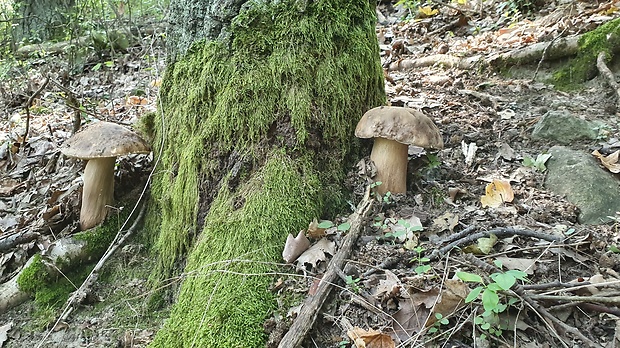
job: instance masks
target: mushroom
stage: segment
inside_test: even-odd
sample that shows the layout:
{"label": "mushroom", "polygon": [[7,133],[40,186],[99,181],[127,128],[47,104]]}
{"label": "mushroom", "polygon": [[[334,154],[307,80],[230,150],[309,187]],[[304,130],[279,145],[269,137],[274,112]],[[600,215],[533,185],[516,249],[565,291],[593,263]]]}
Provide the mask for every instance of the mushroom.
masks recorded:
{"label": "mushroom", "polygon": [[367,111],[360,120],[355,130],[355,135],[359,138],[375,138],[370,158],[375,164],[377,171],[376,180],[383,183],[376,188],[378,193],[383,195],[387,192],[396,193],[406,193],[406,184],[408,153],[408,144],[428,149],[443,149],[443,141],[438,128],[432,120],[419,111],[403,107],[381,106]]}
{"label": "mushroom", "polygon": [[107,214],[107,206],[113,204],[114,192],[114,170],[116,157],[134,153],[150,153],[150,148],[146,142],[135,133],[117,124],[103,121],[87,127],[74,135],[65,142],[61,150],[65,156],[88,160],[84,170],[82,200],[82,205],[80,213],[80,228],[84,230],[94,227],[103,221]]}

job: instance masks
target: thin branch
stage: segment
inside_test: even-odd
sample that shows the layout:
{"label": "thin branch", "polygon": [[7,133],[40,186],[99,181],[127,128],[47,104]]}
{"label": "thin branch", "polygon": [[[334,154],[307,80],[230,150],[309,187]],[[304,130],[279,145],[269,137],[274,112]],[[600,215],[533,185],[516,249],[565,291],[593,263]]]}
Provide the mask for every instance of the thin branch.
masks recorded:
{"label": "thin branch", "polygon": [[278,345],[279,348],[295,348],[300,346],[307,333],[312,326],[324,302],[331,290],[331,284],[338,275],[336,269],[340,270],[348,257],[356,241],[361,233],[365,216],[371,210],[373,203],[369,196],[369,188],[367,188],[365,197],[358,207],[355,213],[350,217],[351,227],[340,248],[336,253],[330,262],[327,270],[320,282],[316,293],[306,299],[300,312],[288,331]]}
{"label": "thin branch", "polygon": [[24,148],[26,144],[29,131],[30,121],[30,114],[29,110],[34,100],[48,84],[50,80],[49,76],[48,76],[40,87],[30,96],[25,105],[26,117],[26,122],[24,135],[22,141],[22,148]]}
{"label": "thin branch", "polygon": [[616,105],[619,110],[620,108],[620,85],[616,82],[615,77],[611,70],[607,66],[605,62],[607,54],[604,52],[600,52],[597,57],[597,68],[600,73],[606,80],[609,85],[615,93],[616,97]]}
{"label": "thin branch", "polygon": [[518,229],[509,227],[504,227],[476,233],[465,236],[464,237],[454,241],[447,245],[439,249],[435,249],[428,257],[432,260],[435,260],[441,257],[449,251],[458,246],[465,244],[471,243],[481,238],[487,237],[493,234],[497,236],[519,235],[536,238],[553,242],[557,242],[562,240],[562,237],[557,236],[542,232],[531,230]]}
{"label": "thin branch", "polygon": [[[550,313],[542,306],[526,293],[521,285],[515,282],[511,289],[516,294],[522,298],[528,305],[547,320],[554,324],[555,327],[566,333],[569,333],[579,339],[585,344],[590,347],[600,347],[600,346],[585,336],[577,329],[561,321]],[[501,270],[490,264],[484,262],[472,254],[464,254],[463,258],[474,266],[479,268],[488,273],[494,273],[501,272]]]}

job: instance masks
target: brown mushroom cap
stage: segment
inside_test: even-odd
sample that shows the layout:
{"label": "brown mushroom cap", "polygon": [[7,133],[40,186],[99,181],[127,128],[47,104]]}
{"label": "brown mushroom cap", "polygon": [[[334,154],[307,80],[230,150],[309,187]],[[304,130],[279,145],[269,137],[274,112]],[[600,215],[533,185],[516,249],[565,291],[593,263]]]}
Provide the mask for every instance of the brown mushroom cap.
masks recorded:
{"label": "brown mushroom cap", "polygon": [[355,130],[356,137],[361,138],[383,138],[396,141],[403,144],[418,146],[428,149],[443,149],[443,141],[439,130],[432,120],[421,112],[417,110],[403,107],[381,106],[367,111],[360,120]]}
{"label": "brown mushroom cap", "polygon": [[66,141],[60,151],[66,156],[83,159],[92,159],[108,157],[115,157],[135,153],[150,153],[150,147],[140,136],[124,127],[114,123],[102,121],[89,126],[78,132]]}

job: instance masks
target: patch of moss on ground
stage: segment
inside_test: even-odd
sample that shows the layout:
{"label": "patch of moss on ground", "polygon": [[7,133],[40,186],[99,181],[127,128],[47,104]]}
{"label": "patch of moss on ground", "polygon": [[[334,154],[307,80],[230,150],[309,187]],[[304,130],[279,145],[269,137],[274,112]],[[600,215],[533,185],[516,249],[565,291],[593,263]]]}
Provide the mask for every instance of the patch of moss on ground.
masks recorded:
{"label": "patch of moss on ground", "polygon": [[81,265],[72,264],[70,269],[66,266],[66,261],[58,259],[55,266],[65,271],[61,274],[54,271],[50,272],[44,262],[43,258],[40,254],[36,254],[29,266],[24,269],[18,279],[18,284],[21,290],[32,295],[39,309],[51,308],[58,309],[66,302],[70,293],[86,279],[94,264],[109,246],[123,221],[127,216],[129,212],[123,212],[119,214],[112,216],[102,225],[86,231],[80,232],[72,237],[86,242],[86,254],[90,256],[92,261]]}
{"label": "patch of moss on ground", "polygon": [[581,86],[583,82],[593,78],[597,73],[596,61],[599,53],[604,52],[607,57],[607,62],[612,59],[620,46],[620,19],[615,19],[604,24],[594,30],[583,35],[579,41],[578,55],[553,75],[553,82],[556,87],[561,90],[573,90]]}
{"label": "patch of moss on ground", "polygon": [[[97,260],[108,248],[112,242],[123,224],[129,215],[131,209],[127,208],[128,209],[123,209],[114,214],[110,214],[104,224],[88,230],[77,233],[72,237],[78,240],[87,242],[86,249],[87,254],[92,256],[93,259]],[[127,205],[127,207],[131,207],[134,205]],[[127,229],[130,225],[129,223],[126,227]]]}
{"label": "patch of moss on ground", "polygon": [[44,263],[41,255],[36,254],[29,266],[24,269],[18,278],[17,282],[21,290],[30,294],[34,297],[36,305],[40,308],[60,308],[66,301],[70,293],[75,290],[73,284],[79,284],[85,279],[89,271],[88,269],[75,269],[64,273],[64,276],[60,274],[51,274]]}

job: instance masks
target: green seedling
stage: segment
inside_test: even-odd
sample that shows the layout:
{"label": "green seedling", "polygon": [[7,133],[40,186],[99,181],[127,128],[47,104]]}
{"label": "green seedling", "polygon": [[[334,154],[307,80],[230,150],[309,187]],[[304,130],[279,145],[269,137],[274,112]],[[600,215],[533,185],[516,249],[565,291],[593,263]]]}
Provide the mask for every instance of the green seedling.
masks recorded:
{"label": "green seedling", "polygon": [[428,332],[432,334],[438,331],[442,325],[448,325],[450,321],[446,318],[440,313],[435,313],[435,317],[437,320],[433,325],[433,326],[429,328]]}
{"label": "green seedling", "polygon": [[418,246],[413,249],[412,250],[417,253],[417,257],[411,260],[413,262],[417,262],[417,267],[413,270],[418,274],[423,274],[427,272],[431,269],[431,265],[429,264],[430,260],[430,259],[423,256],[423,252],[426,250],[421,246]]}
{"label": "green seedling", "polygon": [[[477,300],[480,299],[484,312],[480,315],[476,315],[474,322],[480,329],[489,334],[500,336],[505,328],[501,324],[499,314],[503,313],[507,308],[516,304],[519,300],[518,298],[505,295],[505,292],[509,290],[518,280],[527,281],[527,273],[517,270],[508,270],[508,271],[494,273],[490,275],[492,282],[486,284],[480,275],[467,272],[457,272],[456,276],[464,282],[479,283],[480,285],[471,290],[465,300],[465,303],[472,303]],[[501,269],[501,263],[497,260],[494,264]],[[486,335],[480,335],[484,339]]]}
{"label": "green seedling", "polygon": [[351,288],[352,291],[357,294],[357,292],[358,294],[361,290],[358,284],[359,283],[361,279],[360,278],[356,278],[354,279],[351,275],[347,275],[345,278],[346,285]]}
{"label": "green seedling", "polygon": [[[335,226],[335,224],[331,221],[327,220],[323,220],[316,226],[319,228],[323,229],[327,229]],[[351,225],[349,222],[345,222],[337,226],[337,230],[342,232],[346,232],[350,229]]]}
{"label": "green seedling", "polygon": [[551,154],[538,154],[535,160],[531,157],[525,157],[522,162],[523,166],[528,167],[534,168],[536,171],[543,172],[547,169],[546,168],[545,164],[551,156]]}

